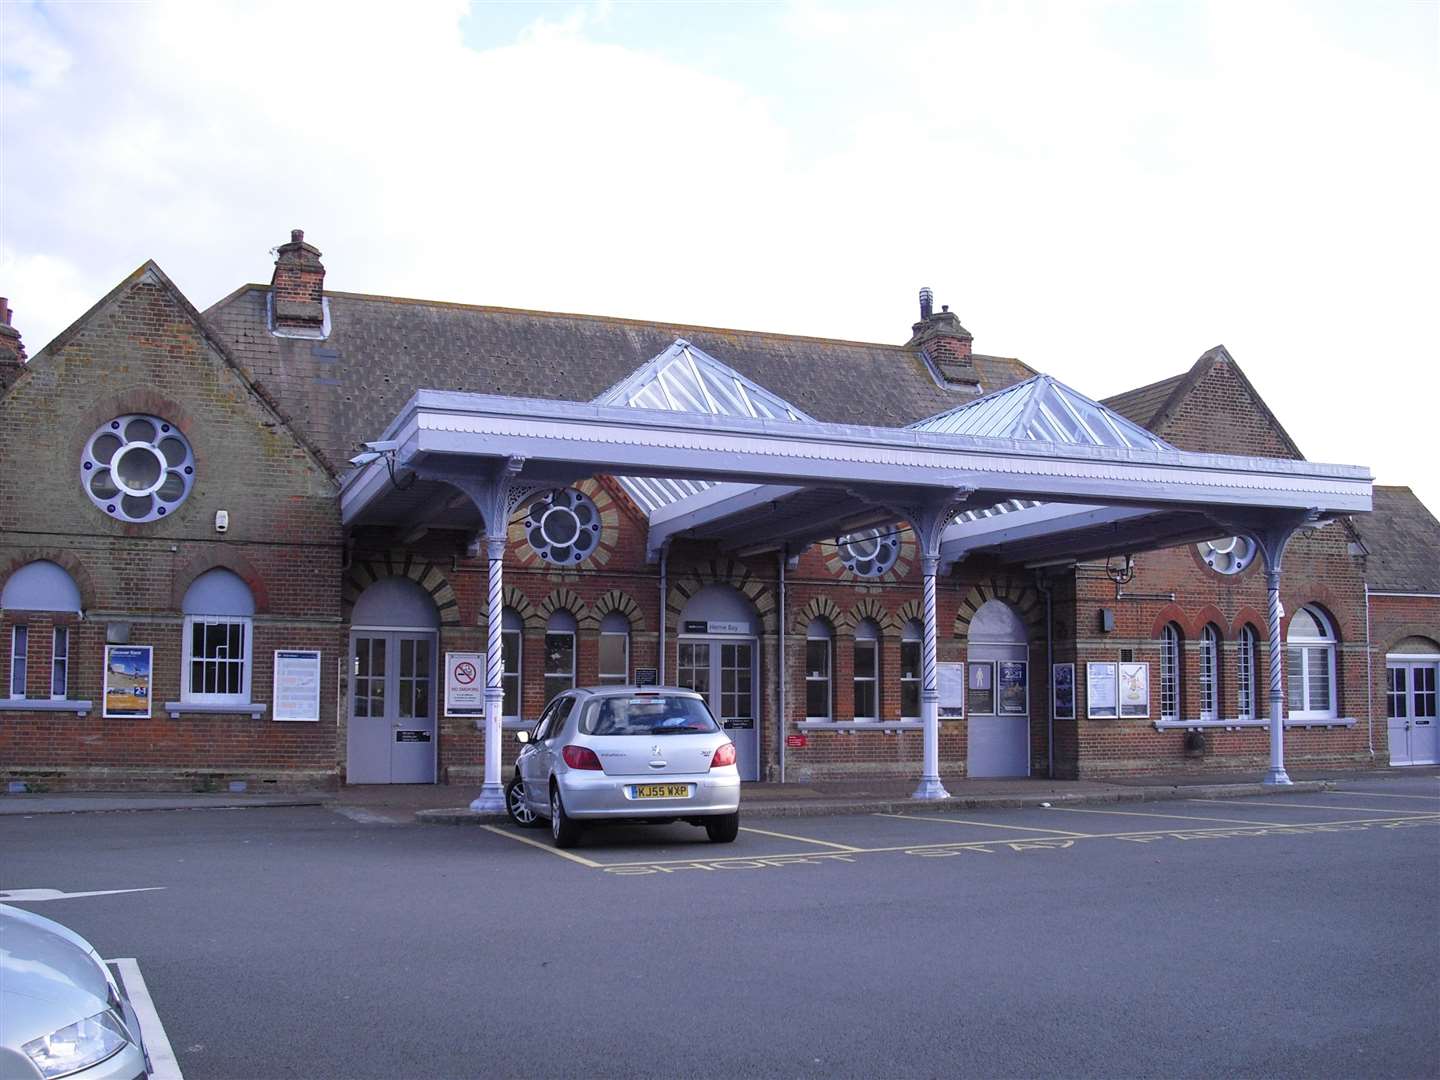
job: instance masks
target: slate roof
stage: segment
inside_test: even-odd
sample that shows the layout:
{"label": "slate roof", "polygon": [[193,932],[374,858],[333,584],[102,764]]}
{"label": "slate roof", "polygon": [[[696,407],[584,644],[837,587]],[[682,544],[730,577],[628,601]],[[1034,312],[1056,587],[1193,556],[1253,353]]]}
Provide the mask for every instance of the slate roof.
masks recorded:
{"label": "slate roof", "polygon": [[1161,412],[1179,387],[1188,381],[1190,373],[1187,372],[1101,400],[1102,404],[1148,430],[1155,431],[1154,425]]}
{"label": "slate roof", "polygon": [[1440,522],[1408,487],[1375,485],[1373,489],[1373,509],[1370,514],[1355,515],[1353,522],[1369,552],[1366,562],[1366,582],[1373,591],[1440,593]]}
{"label": "slate roof", "polygon": [[[943,411],[974,395],[941,386],[917,350],[901,346],[712,328],[642,320],[476,306],[326,291],[332,332],[325,341],[278,338],[269,332],[266,314],[267,285],[247,285],[215,304],[205,315],[259,384],[281,401],[288,416],[323,448],[332,465],[342,468],[361,441],[375,438],[415,391],[422,388],[587,401],[615,385],[682,338],[821,421],[899,427]],[[975,354],[974,365],[987,392],[1036,374],[1018,360]]]}

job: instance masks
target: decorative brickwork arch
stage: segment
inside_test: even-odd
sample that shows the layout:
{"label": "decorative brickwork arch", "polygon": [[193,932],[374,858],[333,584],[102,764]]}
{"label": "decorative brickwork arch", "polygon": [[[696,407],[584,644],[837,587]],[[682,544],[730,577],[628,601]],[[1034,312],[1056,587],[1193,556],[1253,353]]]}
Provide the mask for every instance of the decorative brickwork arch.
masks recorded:
{"label": "decorative brickwork arch", "polygon": [[894,625],[902,629],[911,621],[923,623],[923,605],[920,599],[911,599],[902,604],[895,612],[893,618]]}
{"label": "decorative brickwork arch", "polygon": [[894,631],[898,627],[891,615],[887,613],[879,601],[872,597],[864,597],[852,606],[847,616],[851,630],[859,626],[864,620],[868,619],[877,625],[882,632]]}
{"label": "decorative brickwork arch", "polygon": [[1408,638],[1420,638],[1433,643],[1440,644],[1437,639],[1440,635],[1434,625],[1416,622],[1402,625],[1388,635],[1389,644],[1383,648],[1382,653],[1387,653],[1397,651],[1396,646]]}
{"label": "decorative brickwork arch", "polygon": [[1230,640],[1237,640],[1242,630],[1248,623],[1258,642],[1264,642],[1268,640],[1267,619],[1265,615],[1253,607],[1243,606],[1238,611],[1231,624]]}
{"label": "decorative brickwork arch", "polygon": [[849,616],[843,613],[830,598],[821,596],[813,598],[797,611],[792,626],[792,633],[801,635],[805,634],[811,622],[816,619],[826,621],[837,633],[853,631],[853,625],[849,620]]}
{"label": "decorative brickwork arch", "polygon": [[1032,585],[1006,574],[996,574],[983,581],[976,583],[960,603],[954,625],[954,636],[961,641],[968,641],[969,626],[979,608],[992,599],[998,599],[1011,606],[1025,623],[1031,640],[1043,640],[1045,631],[1044,620],[1044,605],[1039,593]]}
{"label": "decorative brickwork arch", "polygon": [[270,611],[268,592],[264,580],[251,562],[237,551],[225,547],[193,555],[177,568],[172,579],[171,607],[180,612],[187,590],[201,574],[213,569],[222,568],[230,570],[243,580],[251,592],[257,614],[264,614]]}
{"label": "decorative brickwork arch", "polygon": [[1193,640],[1196,636],[1196,629],[1187,613],[1178,604],[1171,602],[1161,609],[1153,621],[1150,637],[1157,641],[1161,638],[1164,628],[1168,624],[1173,623],[1179,628],[1185,640]]}
{"label": "decorative brickwork arch", "polygon": [[622,590],[612,589],[600,596],[592,606],[589,617],[593,625],[587,628],[597,629],[605,616],[613,612],[617,612],[626,618],[630,625],[632,632],[645,630],[646,624],[642,610],[636,601]]}
{"label": "decorative brickwork arch", "polygon": [[13,573],[29,563],[41,561],[53,562],[65,570],[70,576],[80,593],[82,610],[88,610],[97,604],[93,580],[85,566],[68,550],[45,548],[27,548],[21,550],[12,558],[0,565],[0,588]]}
{"label": "decorative brickwork arch", "polygon": [[1217,631],[1222,641],[1231,639],[1228,632],[1229,622],[1214,604],[1206,604],[1199,609],[1193,619],[1194,638],[1198,640],[1206,625],[1213,625]]}
{"label": "decorative brickwork arch", "polygon": [[552,615],[558,611],[566,611],[573,615],[580,629],[592,629],[590,622],[591,617],[588,606],[575,591],[566,586],[560,586],[553,590],[538,606],[537,613],[539,620],[546,624]]}
{"label": "decorative brickwork arch", "polygon": [[763,633],[770,634],[776,633],[776,606],[773,590],[753,575],[745,565],[725,557],[717,557],[681,573],[672,583],[667,596],[667,618],[670,626],[678,626],[685,603],[703,587],[712,584],[726,584],[735,587],[753,604],[761,620]]}
{"label": "decorative brickwork arch", "polygon": [[[545,626],[546,616],[542,616],[524,593],[518,588],[512,585],[503,587],[503,606],[516,612],[523,622],[525,630],[536,632],[543,630]],[[488,597],[484,597],[476,620],[479,627],[488,627]]]}
{"label": "decorative brickwork arch", "polygon": [[342,593],[342,611],[347,622],[361,593],[374,582],[387,577],[406,577],[418,584],[430,595],[436,606],[442,626],[456,626],[461,622],[458,600],[444,572],[434,563],[409,551],[394,551],[389,550],[353,562],[344,579]]}

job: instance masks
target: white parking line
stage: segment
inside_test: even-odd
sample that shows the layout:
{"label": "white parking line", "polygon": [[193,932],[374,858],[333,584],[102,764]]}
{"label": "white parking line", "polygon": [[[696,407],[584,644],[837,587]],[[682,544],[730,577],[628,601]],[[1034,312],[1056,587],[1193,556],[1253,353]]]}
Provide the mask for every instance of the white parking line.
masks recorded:
{"label": "white parking line", "polygon": [[1051,812],[1094,814],[1113,816],[1136,816],[1194,821],[1202,821],[1259,826],[1273,826],[1279,823],[1241,819],[1210,817],[1199,817],[1190,815],[1170,814],[1153,812],[1087,809],[1071,807],[1050,807]]}
{"label": "white parking line", "polygon": [[69,893],[53,889],[21,889],[0,891],[0,902],[13,903],[32,903],[55,900],[114,895],[147,891],[159,891],[166,887],[145,887],[137,888],[89,891]]}
{"label": "white parking line", "polygon": [[127,995],[134,1009],[141,1028],[141,1035],[152,1066],[151,1080],[183,1080],[183,1076],[136,959],[132,958],[118,958],[106,961],[118,969]]}
{"label": "white parking line", "polygon": [[1401,799],[1418,799],[1428,801],[1440,801],[1440,796],[1385,793],[1338,790],[1332,790],[1328,794],[1356,797],[1381,797]]}
{"label": "white parking line", "polygon": [[930,815],[877,813],[872,816],[899,818],[906,820],[942,822],[1019,831],[1042,833],[1048,835],[1056,835],[1076,837],[1090,837],[1090,834],[1057,829],[1046,829],[1034,827],[1024,827],[988,822],[984,822]]}
{"label": "white parking line", "polygon": [[[1263,802],[1253,799],[1247,801],[1247,805],[1258,807],[1279,809],[1283,808],[1310,809],[1319,809],[1341,813],[1356,811],[1400,815],[1409,815],[1428,812],[1415,808],[1404,810],[1398,808],[1386,809],[1375,807],[1358,807],[1352,804],[1334,805],[1293,803],[1288,798],[1284,801],[1270,802]],[[1233,800],[1219,800],[1195,798],[1186,801],[1201,803],[1233,802]]]}
{"label": "white parking line", "polygon": [[596,868],[606,865],[556,848],[549,844],[540,842],[493,825],[483,825],[482,828],[495,834],[539,849],[567,860],[592,868]]}
{"label": "white parking line", "polygon": [[740,831],[807,843],[849,852],[862,850],[853,846],[783,833],[743,826]]}

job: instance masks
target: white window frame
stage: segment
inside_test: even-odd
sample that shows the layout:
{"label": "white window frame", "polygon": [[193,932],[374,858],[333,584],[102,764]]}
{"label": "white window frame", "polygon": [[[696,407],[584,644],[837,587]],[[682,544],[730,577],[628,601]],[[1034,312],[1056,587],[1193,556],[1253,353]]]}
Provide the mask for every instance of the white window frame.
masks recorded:
{"label": "white window frame", "polygon": [[1179,721],[1181,709],[1181,675],[1182,643],[1179,628],[1172,622],[1162,627],[1160,651],[1160,720]]}
{"label": "white window frame", "polygon": [[[249,616],[189,614],[183,618],[181,702],[193,704],[251,704],[251,679],[253,664],[253,621]],[[234,659],[229,657],[196,658],[193,654],[194,629],[197,624],[202,626],[219,625],[239,625],[242,629],[241,645],[240,688],[239,693],[208,693],[192,688],[193,663],[230,663]]]}
{"label": "white window frame", "polygon": [[[17,700],[26,699],[26,682],[28,674],[28,659],[29,625],[22,623],[12,625],[12,639],[10,657],[9,680],[10,698]],[[19,671],[19,676],[17,681],[17,667]]]}
{"label": "white window frame", "polygon": [[[51,700],[66,700],[68,696],[69,651],[71,639],[70,628],[66,626],[54,626],[52,631],[51,675],[49,696]],[[58,694],[56,690],[57,674],[60,686]]]}
{"label": "white window frame", "polygon": [[[543,684],[546,697],[546,704],[568,690],[573,689],[576,685],[576,676],[578,665],[578,641],[575,629],[553,629],[547,626],[544,636],[544,649]],[[568,671],[551,670],[549,639],[561,637],[570,638],[570,665]],[[560,680],[565,680],[565,685],[559,685]],[[555,688],[552,693],[552,684]]]}
{"label": "white window frame", "polygon": [[[502,621],[501,647],[502,669],[502,702],[501,707],[502,721],[518,721],[523,719],[523,690],[524,686],[523,673],[523,633],[521,629],[506,627]],[[515,709],[514,713],[507,712],[504,705],[506,698],[505,688],[513,679],[515,691],[514,695]],[[507,643],[513,641],[513,652],[516,659],[516,666],[514,672],[504,665]],[[510,613],[513,609],[507,609],[502,614]],[[514,617],[519,620],[518,612]]]}
{"label": "white window frame", "polygon": [[[900,661],[900,706],[902,719],[920,719],[922,710],[920,690],[922,682],[921,669],[923,662],[923,630],[915,627],[912,623],[908,623],[902,631]],[[907,679],[904,659],[906,648],[914,645],[916,660],[911,677]],[[914,683],[914,693],[916,712],[912,715],[905,713],[906,689],[909,683]]]}
{"label": "white window frame", "polygon": [[[872,636],[860,637],[860,627],[853,641],[852,668],[852,695],[853,718],[858,722],[878,722],[881,717],[880,684],[881,663],[880,635],[877,628],[872,625],[864,628]],[[862,714],[859,709],[860,688],[863,683],[869,686],[873,701],[873,711]],[[861,677],[859,659],[862,648],[867,649],[872,653],[871,662],[872,675]]]}
{"label": "white window frame", "polygon": [[1199,691],[1200,695],[1200,719],[1211,721],[1218,719],[1220,711],[1220,652],[1221,644],[1219,632],[1212,624],[1207,624],[1202,630],[1200,637]]}
{"label": "white window frame", "polygon": [[1236,670],[1237,690],[1237,719],[1252,720],[1258,716],[1257,683],[1259,670],[1258,651],[1258,636],[1248,624],[1241,628],[1237,641]]}
{"label": "white window frame", "polygon": [[[1338,719],[1337,682],[1336,676],[1337,640],[1329,618],[1317,608],[1308,605],[1301,608],[1320,626],[1323,637],[1287,635],[1286,648],[1286,667],[1288,716],[1292,719]],[[1313,658],[1321,654],[1326,655],[1328,700],[1329,704],[1327,708],[1312,708],[1315,677],[1311,673]],[[1297,660],[1300,679],[1299,694],[1300,708],[1293,707],[1294,696],[1294,674]]]}
{"label": "white window frame", "polygon": [[[806,686],[805,703],[807,721],[831,721],[834,713],[833,685],[832,685],[834,666],[833,632],[826,632],[824,636],[818,636],[815,627],[807,628],[805,664],[805,682]],[[826,666],[823,674],[812,674],[809,661],[810,642],[822,642],[825,648]],[[812,715],[810,711],[810,688],[812,684],[818,685],[823,684],[825,688],[826,711],[824,715]]]}
{"label": "white window frame", "polygon": [[[626,631],[600,629],[597,662],[597,680],[600,685],[627,685],[630,681],[630,634],[627,623]],[[623,660],[619,671],[606,671],[604,667],[606,651],[605,647],[606,639],[621,638]]]}

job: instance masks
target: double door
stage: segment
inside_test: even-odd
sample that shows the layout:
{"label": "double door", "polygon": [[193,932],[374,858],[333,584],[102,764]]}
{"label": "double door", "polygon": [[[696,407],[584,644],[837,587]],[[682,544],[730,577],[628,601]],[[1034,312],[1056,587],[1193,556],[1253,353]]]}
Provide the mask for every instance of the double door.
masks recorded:
{"label": "double door", "polygon": [[1391,660],[1387,665],[1387,717],[1391,765],[1440,764],[1440,729],[1437,725],[1437,674],[1440,670],[1440,664],[1435,661],[1410,662]]}
{"label": "double door", "polygon": [[435,687],[436,641],[434,633],[366,630],[351,633],[351,660],[350,712],[347,736],[347,783],[434,783],[436,778],[436,699]]}
{"label": "double door", "polygon": [[705,697],[711,711],[736,745],[738,769],[742,780],[759,780],[759,748],[756,697],[756,639],[707,638],[703,639],[681,639],[679,643],[676,685],[696,691]]}

